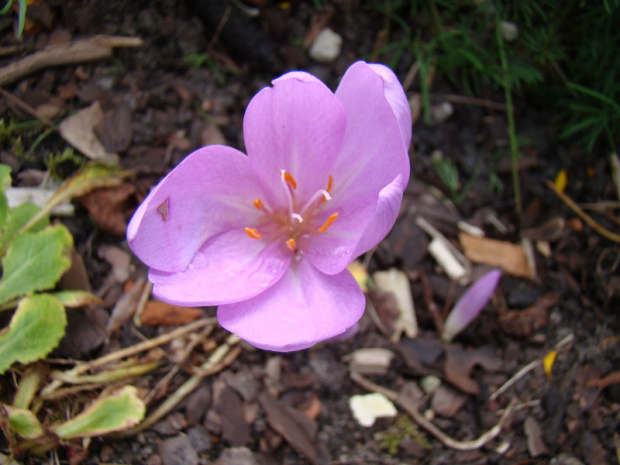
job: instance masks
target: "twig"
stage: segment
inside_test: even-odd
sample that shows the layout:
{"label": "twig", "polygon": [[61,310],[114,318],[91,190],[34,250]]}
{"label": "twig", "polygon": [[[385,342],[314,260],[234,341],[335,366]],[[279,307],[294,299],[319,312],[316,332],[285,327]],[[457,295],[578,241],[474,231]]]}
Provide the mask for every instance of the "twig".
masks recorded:
{"label": "twig", "polygon": [[556,188],[556,186],[550,180],[545,180],[546,185],[572,210],[585,222],[597,232],[604,237],[615,242],[620,243],[620,235],[615,234],[601,226],[581,208],[569,197],[564,193]]}
{"label": "twig", "polygon": [[182,365],[187,359],[196,346],[206,338],[210,333],[213,327],[208,327],[199,335],[190,335],[191,340],[184,349],[180,356],[177,359],[175,364],[172,368],[156,385],[147,395],[143,400],[146,405],[149,405],[155,397],[159,397],[161,393],[165,391],[172,378],[178,373]]}
{"label": "twig", "polygon": [[418,271],[418,276],[419,276],[423,291],[424,302],[431,315],[437,331],[441,335],[444,329],[444,320],[442,317],[441,312],[433,298],[433,293],[430,281],[423,267],[420,267]]}
{"label": "twig", "polygon": [[505,104],[495,102],[488,100],[465,96],[449,94],[444,96],[446,100],[452,103],[481,106],[491,109],[502,111],[508,110]]}
{"label": "twig", "polygon": [[0,86],[5,86],[18,80],[23,77],[45,68],[104,59],[112,56],[114,47],[135,47],[140,46],[144,43],[140,38],[115,36],[98,35],[93,37],[69,43],[57,44],[49,46],[40,51],[27,56],[0,69]]}
{"label": "twig", "polygon": [[516,373],[507,381],[496,391],[489,397],[489,401],[493,401],[502,394],[506,391],[520,379],[538,366],[542,364],[542,359],[536,359],[525,366]]}
{"label": "twig", "polygon": [[[197,330],[202,327],[215,324],[216,318],[205,318],[182,327],[153,339],[145,341],[130,347],[116,351],[89,362],[80,364],[67,372],[67,376],[77,376],[93,368],[104,365],[111,362],[157,347],[183,335]],[[41,391],[41,396],[45,396],[56,390],[62,385],[62,381],[58,380],[54,380]]]}
{"label": "twig", "polygon": [[222,31],[228,22],[229,19],[232,12],[232,5],[228,4],[226,8],[222,17],[207,47],[207,53],[211,53],[220,36]]}
{"label": "twig", "polygon": [[52,129],[56,131],[58,130],[58,127],[50,120],[42,115],[37,114],[36,110],[21,99],[11,93],[0,87],[0,94],[6,99],[16,106],[20,108],[27,113],[39,120]]}
{"label": "twig", "polygon": [[218,347],[201,367],[201,372],[192,376],[182,385],[143,421],[135,427],[124,431],[119,434],[120,438],[134,435],[153,425],[174,408],[189,394],[198,387],[205,377],[217,372],[224,368],[234,361],[241,352],[241,348],[235,345],[241,340],[235,335],[230,335],[224,344]]}
{"label": "twig", "polygon": [[403,87],[405,91],[408,91],[410,86],[411,86],[416,76],[419,71],[419,62],[416,60],[410,68],[408,72],[403,81]]}
{"label": "twig", "polygon": [[500,418],[497,424],[476,439],[471,441],[459,441],[447,435],[421,414],[416,405],[412,403],[406,398],[391,390],[378,385],[372,382],[358,373],[352,372],[350,376],[357,383],[364,388],[372,392],[381,393],[404,409],[410,415],[412,419],[428,432],[439,440],[446,446],[457,450],[466,451],[479,449],[495,438],[499,435],[503,426],[507,421],[511,414],[516,403],[513,399]]}
{"label": "twig", "polygon": [[136,306],[133,317],[133,322],[136,327],[142,326],[141,318],[151,293],[153,286],[152,282],[147,282],[144,287],[141,295]]}
{"label": "twig", "polygon": [[[531,362],[524,367],[516,373],[508,380],[496,391],[489,397],[488,401],[494,401],[502,394],[506,391],[520,379],[539,365],[544,361],[542,357]],[[559,351],[574,340],[574,334],[570,334],[565,337],[556,344],[555,350]]]}
{"label": "twig", "polygon": [[585,210],[590,210],[602,213],[609,210],[620,209],[620,202],[616,201],[602,201],[604,202],[590,203],[582,203],[578,205]]}

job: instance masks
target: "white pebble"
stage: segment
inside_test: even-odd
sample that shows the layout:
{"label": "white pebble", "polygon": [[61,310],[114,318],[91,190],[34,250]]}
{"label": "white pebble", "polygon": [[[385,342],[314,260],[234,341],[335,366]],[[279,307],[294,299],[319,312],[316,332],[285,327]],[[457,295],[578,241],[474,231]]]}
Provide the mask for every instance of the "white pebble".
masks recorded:
{"label": "white pebble", "polygon": [[309,56],[314,60],[321,63],[332,63],[339,55],[343,41],[342,37],[328,28],[326,28],[319,33],[309,49]]}

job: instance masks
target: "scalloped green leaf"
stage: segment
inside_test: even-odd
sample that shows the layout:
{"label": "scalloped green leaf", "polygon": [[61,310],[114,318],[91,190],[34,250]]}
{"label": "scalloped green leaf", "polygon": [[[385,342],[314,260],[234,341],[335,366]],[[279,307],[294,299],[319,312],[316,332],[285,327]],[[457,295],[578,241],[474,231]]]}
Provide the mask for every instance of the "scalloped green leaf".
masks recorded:
{"label": "scalloped green leaf", "polygon": [[62,291],[51,293],[50,294],[59,299],[64,306],[68,308],[76,308],[92,304],[103,304],[104,302],[102,299],[91,293],[86,291],[81,291]]}
{"label": "scalloped green leaf", "polygon": [[34,439],[45,434],[44,430],[34,413],[27,409],[17,408],[9,406],[5,406],[7,411],[10,425],[13,431],[17,434],[26,439]]}
{"label": "scalloped green leaf", "polygon": [[17,236],[10,245],[2,262],[4,272],[0,284],[0,303],[4,303],[16,297],[38,291],[46,290],[54,287],[64,272],[69,269],[71,263],[69,253],[73,245],[73,239],[67,228],[60,224],[56,224],[34,233],[24,233]]}
{"label": "scalloped green leaf", "polygon": [[12,182],[10,174],[11,173],[11,169],[8,165],[0,164],[0,191],[4,192],[8,187],[10,187]]}
{"label": "scalloped green leaf", "polygon": [[[0,250],[4,250],[5,248],[23,226],[40,211],[39,207],[30,203],[24,203],[10,210],[4,225],[0,220]],[[37,232],[41,230],[49,224],[49,217],[44,217],[36,223],[30,228],[29,232]]]}
{"label": "scalloped green leaf", "polygon": [[116,431],[121,431],[136,425],[144,418],[145,406],[142,400],[138,397],[136,388],[132,386],[126,386],[114,394],[98,399],[83,412],[74,418],[60,425],[51,428],[61,439],[67,439],[97,436]]}
{"label": "scalloped green leaf", "polygon": [[58,299],[48,294],[41,294],[27,297],[21,300],[8,328],[2,331],[0,335],[0,374],[2,374],[16,361],[26,364],[47,356],[58,344],[64,334],[67,321],[64,307]]}
{"label": "scalloped green leaf", "polygon": [[7,199],[4,193],[11,184],[11,178],[10,174],[11,170],[7,165],[0,164],[0,227],[4,226],[9,218],[10,210]]}

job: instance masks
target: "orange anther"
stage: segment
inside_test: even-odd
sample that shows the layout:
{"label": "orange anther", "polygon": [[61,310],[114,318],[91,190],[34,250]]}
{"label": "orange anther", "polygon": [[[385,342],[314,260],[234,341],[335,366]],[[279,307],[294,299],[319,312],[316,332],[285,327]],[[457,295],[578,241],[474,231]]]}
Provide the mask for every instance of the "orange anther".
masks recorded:
{"label": "orange anther", "polygon": [[284,179],[288,184],[290,184],[293,189],[297,189],[297,185],[296,181],[292,175],[288,172],[284,170],[281,170],[280,172],[281,176],[283,173]]}
{"label": "orange anther", "polygon": [[[328,184],[326,190],[327,193],[331,193],[331,190],[333,186],[333,176],[330,174],[328,177]],[[322,202],[326,202],[330,199],[328,197],[324,196],[322,200]]]}
{"label": "orange anther", "polygon": [[296,243],[294,239],[292,238],[291,238],[286,241],[286,243],[287,247],[292,251],[290,252],[294,252],[296,248]]}
{"label": "orange anther", "polygon": [[338,213],[333,213],[335,214],[330,215],[326,221],[318,230],[319,233],[322,233],[330,227],[337,218],[338,217]]}
{"label": "orange anther", "polygon": [[254,239],[258,239],[262,238],[262,234],[255,228],[251,228],[247,227],[245,228],[245,232],[250,238]]}
{"label": "orange anther", "polygon": [[260,210],[261,209],[265,206],[264,205],[263,201],[258,198],[256,198],[253,202],[254,207]]}

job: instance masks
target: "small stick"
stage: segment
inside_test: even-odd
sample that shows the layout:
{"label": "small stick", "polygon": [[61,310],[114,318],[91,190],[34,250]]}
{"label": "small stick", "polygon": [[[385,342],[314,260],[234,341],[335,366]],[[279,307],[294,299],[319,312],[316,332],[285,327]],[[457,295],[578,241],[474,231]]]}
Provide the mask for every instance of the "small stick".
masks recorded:
{"label": "small stick", "polygon": [[506,111],[506,106],[505,104],[477,98],[450,94],[445,96],[446,100],[452,103],[474,105],[478,106],[482,106],[488,108],[501,111]]}
{"label": "small stick", "polygon": [[143,400],[146,405],[149,405],[155,397],[161,397],[160,394],[166,390],[171,380],[179,371],[182,365],[187,359],[196,346],[206,338],[212,331],[213,327],[207,327],[200,335],[190,335],[191,340],[184,349],[181,355],[172,368],[156,385]]}
{"label": "small stick", "polygon": [[0,93],[4,98],[35,118],[41,121],[50,128],[57,132],[58,128],[52,121],[45,117],[41,115],[37,114],[36,110],[21,99],[11,93],[0,87]]}
{"label": "small stick", "polygon": [[[495,392],[489,397],[488,401],[493,401],[507,390],[513,385],[521,378],[531,371],[539,365],[542,364],[543,358],[539,358],[531,362],[524,367],[520,370],[508,380]],[[558,351],[568,344],[574,340],[574,334],[570,334],[565,337],[556,344],[555,349]]]}
{"label": "small stick", "polygon": [[350,375],[354,381],[364,388],[372,392],[381,393],[404,409],[410,415],[412,419],[428,432],[439,440],[446,446],[457,450],[466,451],[479,449],[495,438],[499,435],[503,426],[507,421],[511,414],[516,403],[516,400],[511,401],[500,418],[497,424],[476,439],[471,441],[458,441],[447,435],[431,422],[424,417],[417,408],[417,406],[396,392],[378,385],[372,382],[358,373],[352,372]]}
{"label": "small stick", "polygon": [[601,226],[581,208],[569,197],[564,193],[558,189],[556,187],[551,181],[545,180],[548,187],[572,210],[584,221],[597,232],[604,237],[615,242],[620,243],[620,235],[615,234]]}
{"label": "small stick", "polygon": [[191,377],[183,384],[142,422],[133,428],[121,432],[119,436],[124,437],[131,436],[136,434],[151,426],[177,406],[184,398],[197,388],[205,377],[216,373],[227,366],[234,361],[241,352],[241,348],[237,344],[240,340],[236,335],[231,334],[223,345],[219,346],[211,355],[209,359],[200,367],[201,371]]}
{"label": "small stick", "polygon": [[[182,327],[153,339],[148,340],[127,348],[119,350],[89,362],[80,364],[67,372],[67,375],[73,376],[77,376],[87,371],[92,368],[104,365],[111,362],[157,347],[185,334],[195,331],[201,327],[215,324],[217,318],[205,318]],[[62,385],[62,381],[58,380],[54,380],[41,391],[41,396],[48,395],[57,389]]]}
{"label": "small stick", "polygon": [[51,45],[40,51],[27,56],[0,69],[0,86],[5,86],[39,70],[50,67],[79,63],[104,59],[112,56],[114,47],[138,47],[144,43],[140,38],[115,36],[98,35],[90,38],[67,43]]}

